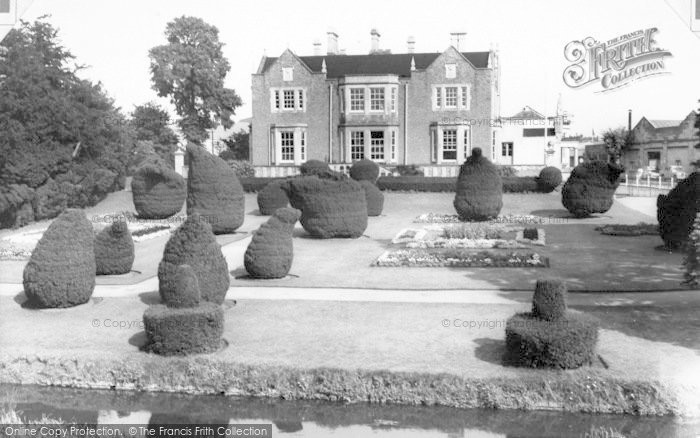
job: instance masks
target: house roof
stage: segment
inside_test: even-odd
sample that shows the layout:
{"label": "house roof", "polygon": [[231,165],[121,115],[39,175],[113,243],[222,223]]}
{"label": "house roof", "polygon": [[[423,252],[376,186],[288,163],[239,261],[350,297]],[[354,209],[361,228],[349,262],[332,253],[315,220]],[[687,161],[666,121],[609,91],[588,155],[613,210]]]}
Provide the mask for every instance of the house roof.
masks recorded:
{"label": "house roof", "polygon": [[676,127],[680,125],[683,121],[684,120],[648,120],[651,125],[655,128],[661,128]]}
{"label": "house roof", "polygon": [[[336,78],[348,75],[374,75],[393,74],[406,77],[411,76],[411,63],[414,59],[416,71],[428,68],[442,53],[405,53],[402,54],[341,55],[305,56],[298,57],[311,71],[321,73],[324,59],[328,78]],[[476,68],[488,68],[490,52],[462,52],[463,56]],[[278,57],[270,57],[265,59],[260,73],[264,73],[277,61]]]}
{"label": "house roof", "polygon": [[538,119],[544,119],[545,117],[540,113],[528,106],[525,106],[521,111],[510,117],[506,117],[506,119],[521,119],[525,120]]}

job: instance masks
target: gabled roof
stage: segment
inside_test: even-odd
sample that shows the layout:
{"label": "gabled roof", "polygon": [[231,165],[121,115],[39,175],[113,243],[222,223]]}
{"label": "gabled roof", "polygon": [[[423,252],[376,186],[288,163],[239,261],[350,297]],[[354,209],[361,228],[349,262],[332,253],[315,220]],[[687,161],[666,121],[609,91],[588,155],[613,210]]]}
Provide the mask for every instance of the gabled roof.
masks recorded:
{"label": "gabled roof", "polygon": [[649,120],[648,118],[648,122],[655,128],[664,128],[675,127],[679,126],[682,122],[684,120]]}
{"label": "gabled roof", "polygon": [[[328,78],[336,78],[348,75],[383,75],[392,74],[407,77],[411,75],[411,61],[415,60],[415,70],[423,70],[430,66],[442,53],[405,53],[403,54],[341,55],[303,56],[298,57],[311,71],[319,73],[322,71],[322,64],[325,59]],[[476,68],[488,68],[490,52],[462,52],[463,56]],[[267,57],[258,73],[264,73],[277,61],[277,57]]]}
{"label": "gabled roof", "polygon": [[521,119],[525,120],[540,119],[546,118],[540,113],[528,106],[525,106],[521,111],[510,117],[505,117],[505,119]]}

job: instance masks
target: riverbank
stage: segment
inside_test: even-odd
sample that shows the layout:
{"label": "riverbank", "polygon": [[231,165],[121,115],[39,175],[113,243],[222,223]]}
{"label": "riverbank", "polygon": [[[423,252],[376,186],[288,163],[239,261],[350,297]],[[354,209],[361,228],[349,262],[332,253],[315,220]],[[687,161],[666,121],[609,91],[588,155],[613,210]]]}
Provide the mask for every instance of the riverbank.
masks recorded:
{"label": "riverbank", "polygon": [[77,308],[56,310],[31,310],[20,307],[21,297],[0,297],[0,383],[51,385],[56,386],[265,397],[292,400],[319,400],[478,408],[695,416],[700,412],[698,375],[700,359],[695,351],[683,347],[636,338],[613,330],[601,330],[598,351],[601,359],[592,366],[570,371],[543,371],[502,366],[504,320],[516,312],[525,310],[529,305],[507,300],[500,303],[416,303],[260,300],[226,301],[226,325],[224,337],[229,346],[213,354],[181,358],[163,358],[138,350],[145,340],[141,324],[144,309],[158,301],[157,292],[124,298],[99,297]]}

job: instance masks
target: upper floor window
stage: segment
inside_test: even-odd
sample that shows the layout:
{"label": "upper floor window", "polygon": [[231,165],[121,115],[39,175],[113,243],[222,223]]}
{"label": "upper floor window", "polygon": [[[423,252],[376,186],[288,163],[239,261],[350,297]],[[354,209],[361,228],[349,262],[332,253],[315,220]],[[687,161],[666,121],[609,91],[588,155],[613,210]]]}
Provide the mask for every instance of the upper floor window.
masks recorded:
{"label": "upper floor window", "polygon": [[273,111],[305,111],[305,93],[303,89],[293,88],[285,88],[281,89],[271,89],[271,105]]}
{"label": "upper floor window", "polygon": [[458,98],[458,87],[445,87],[445,108],[457,108]]}
{"label": "upper floor window", "polygon": [[469,85],[433,85],[433,110],[469,110],[471,98]]}
{"label": "upper floor window", "polygon": [[295,97],[296,93],[295,90],[283,90],[283,108],[286,109],[295,109],[296,107],[296,101]]}
{"label": "upper floor window", "polygon": [[383,111],[385,108],[385,89],[382,87],[371,87],[370,90],[370,111]]}
{"label": "upper floor window", "polygon": [[364,111],[365,107],[365,92],[364,88],[350,88],[350,111]]}
{"label": "upper floor window", "polygon": [[451,79],[456,78],[456,74],[457,68],[456,64],[445,64],[445,76],[447,79]]}
{"label": "upper floor window", "polygon": [[283,81],[293,81],[293,68],[289,67],[284,67],[283,69],[282,67]]}

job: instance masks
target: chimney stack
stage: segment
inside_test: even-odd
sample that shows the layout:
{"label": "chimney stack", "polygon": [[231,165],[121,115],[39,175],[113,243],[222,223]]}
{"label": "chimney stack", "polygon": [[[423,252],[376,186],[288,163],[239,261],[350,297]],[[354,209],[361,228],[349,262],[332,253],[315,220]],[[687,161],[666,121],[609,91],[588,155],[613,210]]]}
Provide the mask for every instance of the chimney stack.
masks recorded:
{"label": "chimney stack", "polygon": [[338,34],[333,30],[329,30],[327,33],[327,55],[336,55],[339,53],[338,48]]}
{"label": "chimney stack", "polygon": [[461,46],[462,42],[466,36],[466,32],[451,32],[450,35],[451,44],[456,50],[461,52],[462,48]]}
{"label": "chimney stack", "polygon": [[414,36],[409,36],[407,40],[407,52],[410,53],[414,53],[415,51],[415,40]]}
{"label": "chimney stack", "polygon": [[371,48],[370,53],[375,53],[379,52],[380,34],[377,30],[376,28],[371,30]]}
{"label": "chimney stack", "polygon": [[319,56],[322,54],[321,51],[321,44],[320,40],[316,39],[315,39],[313,43],[313,52],[314,56]]}

